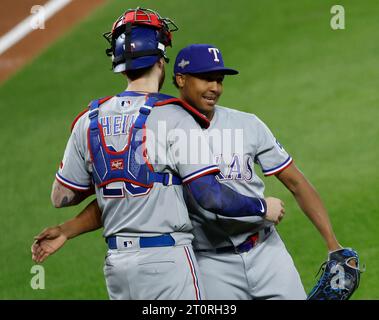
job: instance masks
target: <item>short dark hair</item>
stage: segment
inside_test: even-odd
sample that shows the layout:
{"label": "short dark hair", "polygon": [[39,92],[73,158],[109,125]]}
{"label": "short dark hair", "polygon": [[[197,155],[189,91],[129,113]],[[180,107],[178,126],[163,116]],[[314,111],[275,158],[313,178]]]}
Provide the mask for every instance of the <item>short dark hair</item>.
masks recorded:
{"label": "short dark hair", "polygon": [[142,77],[148,73],[153,67],[154,66],[149,66],[149,67],[133,70],[129,70],[125,71],[126,76],[132,81],[136,80]]}

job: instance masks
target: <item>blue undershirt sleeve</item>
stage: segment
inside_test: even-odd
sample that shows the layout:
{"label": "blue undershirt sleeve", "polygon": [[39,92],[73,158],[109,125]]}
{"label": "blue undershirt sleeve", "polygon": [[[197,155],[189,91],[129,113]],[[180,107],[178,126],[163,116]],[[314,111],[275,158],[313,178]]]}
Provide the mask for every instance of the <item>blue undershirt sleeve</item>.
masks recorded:
{"label": "blue undershirt sleeve", "polygon": [[265,200],[261,198],[248,197],[240,194],[225,185],[219,183],[214,175],[209,174],[196,179],[188,183],[189,188],[193,196],[199,205],[204,209],[223,216],[232,217],[257,216],[265,216],[267,210],[267,206]]}

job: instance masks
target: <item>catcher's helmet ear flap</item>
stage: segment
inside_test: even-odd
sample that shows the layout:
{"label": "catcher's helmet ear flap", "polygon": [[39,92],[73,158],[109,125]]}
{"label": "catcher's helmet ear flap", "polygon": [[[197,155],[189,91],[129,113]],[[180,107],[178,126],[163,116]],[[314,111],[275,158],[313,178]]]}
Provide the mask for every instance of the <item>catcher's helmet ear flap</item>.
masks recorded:
{"label": "catcher's helmet ear flap", "polygon": [[138,7],[135,9],[129,9],[123,15],[119,17],[113,25],[111,32],[104,33],[103,35],[112,46],[106,50],[106,54],[112,57],[112,65],[113,71],[117,73],[129,70],[133,70],[152,66],[160,57],[164,57],[167,63],[168,59],[165,54],[165,50],[166,46],[171,46],[172,35],[171,32],[178,30],[177,26],[168,18],[163,18],[155,11]]}

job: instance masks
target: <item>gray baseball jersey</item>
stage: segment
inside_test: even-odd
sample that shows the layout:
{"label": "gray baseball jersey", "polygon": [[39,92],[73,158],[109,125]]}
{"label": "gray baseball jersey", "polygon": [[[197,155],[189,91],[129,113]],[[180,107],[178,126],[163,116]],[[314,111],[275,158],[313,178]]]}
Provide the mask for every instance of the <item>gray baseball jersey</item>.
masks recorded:
{"label": "gray baseball jersey", "polygon": [[[135,236],[153,236],[170,233],[174,236],[177,244],[188,244],[192,238],[191,232],[192,227],[183,196],[183,185],[177,185],[165,186],[157,182],[146,194],[129,194],[123,182],[114,182],[100,189],[96,187],[96,195],[102,214],[104,229],[104,238],[112,235]],[[202,129],[190,114],[179,106],[173,105],[154,107],[146,122],[146,142],[148,158],[155,171],[172,173],[182,177],[184,183],[201,175],[217,170],[217,168]],[[81,190],[86,190],[90,188],[92,183],[91,174],[93,169],[90,159],[87,142],[87,130],[90,124],[87,111],[76,122],[66,148],[61,166],[56,176],[58,181],[70,188]],[[105,140],[108,147],[117,151],[124,149],[127,145],[129,130],[135,120],[140,108],[145,103],[145,95],[134,93],[130,96],[116,96],[105,102],[99,109],[99,121],[103,126]],[[178,133],[174,130],[180,130],[181,136],[187,136],[196,135],[198,143],[196,151],[203,156],[201,161],[190,161],[179,152],[184,139],[178,139]],[[116,199],[114,195],[115,190],[119,191]],[[137,192],[139,186],[134,186]]]}
{"label": "gray baseball jersey", "polygon": [[[220,182],[225,184],[239,193],[252,197],[264,198],[264,184],[255,171],[254,164],[258,164],[264,175],[268,176],[279,172],[291,164],[292,159],[279,143],[266,125],[255,115],[222,107],[216,106],[215,113],[209,128],[205,131],[212,151],[221,171],[217,177]],[[244,241],[248,236],[257,231],[273,224],[258,216],[250,217],[230,218],[212,214],[199,206],[189,192],[185,192],[186,199],[194,226],[195,239],[193,243],[195,249],[205,249],[228,246],[232,243],[236,246]]]}
{"label": "gray baseball jersey", "polygon": [[[207,298],[212,300],[225,299],[233,300],[250,299],[305,299],[306,295],[299,275],[291,257],[271,222],[258,217],[229,218],[212,214],[199,207],[192,198],[190,193],[186,192],[186,198],[194,228],[193,232],[195,236],[193,244],[196,251],[196,257],[199,264]],[[264,197],[264,183],[255,173],[254,164],[258,164],[264,175],[268,176],[279,172],[291,164],[292,159],[279,143],[265,124],[254,115],[222,107],[217,106],[207,134],[210,146],[221,171],[218,176],[219,181],[240,193],[249,196]],[[238,254],[232,251],[220,253],[212,249],[239,245],[255,232],[259,232],[259,239],[253,248],[246,252]],[[271,227],[271,232],[266,233],[267,227]]]}

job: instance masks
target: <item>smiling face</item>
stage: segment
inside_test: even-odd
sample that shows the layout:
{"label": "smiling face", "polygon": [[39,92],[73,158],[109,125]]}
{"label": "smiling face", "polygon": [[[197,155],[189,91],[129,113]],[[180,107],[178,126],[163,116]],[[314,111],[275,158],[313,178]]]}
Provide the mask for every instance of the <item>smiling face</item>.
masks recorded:
{"label": "smiling face", "polygon": [[223,91],[223,86],[224,74],[220,72],[207,72],[209,73],[193,74],[176,74],[176,82],[179,88],[181,99],[185,100],[192,106],[202,113],[210,120],[212,119],[214,113],[214,109],[217,102]]}

